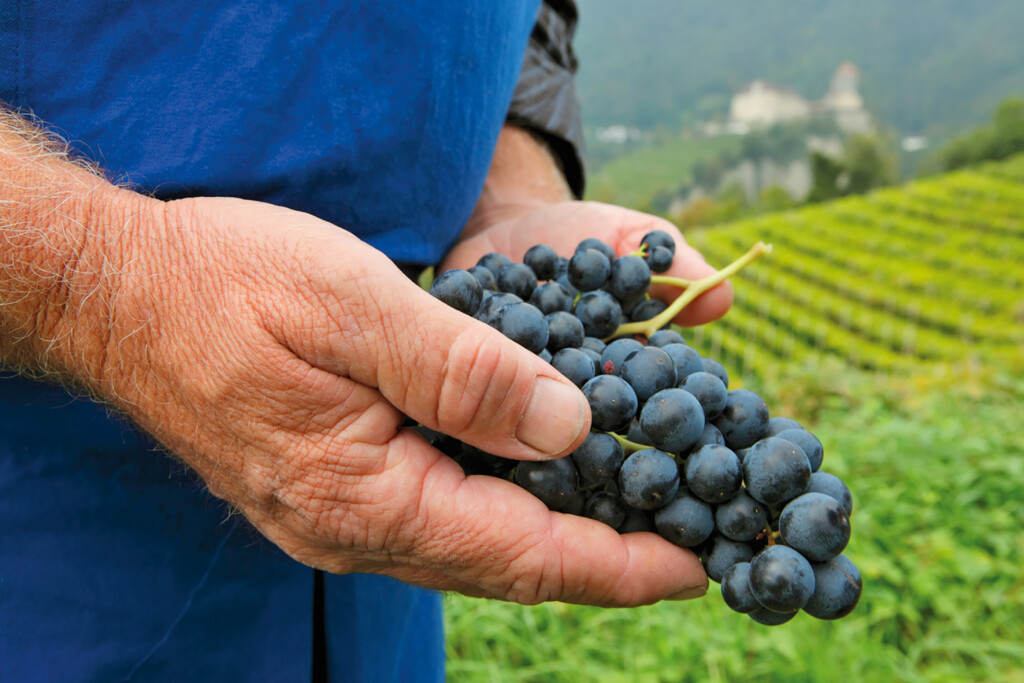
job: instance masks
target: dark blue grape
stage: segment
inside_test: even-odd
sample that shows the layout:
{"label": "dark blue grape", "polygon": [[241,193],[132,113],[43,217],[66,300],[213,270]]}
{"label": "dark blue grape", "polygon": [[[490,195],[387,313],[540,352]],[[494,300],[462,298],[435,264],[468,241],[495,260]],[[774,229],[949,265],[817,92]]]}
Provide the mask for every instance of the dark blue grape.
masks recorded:
{"label": "dark blue grape", "polygon": [[626,519],[626,506],[619,496],[606,492],[596,492],[587,499],[583,515],[589,518],[602,522],[615,529],[619,528]]}
{"label": "dark blue grape", "polygon": [[766,403],[757,393],[744,389],[728,391],[726,405],[721,414],[713,422],[720,430],[725,438],[727,446],[734,450],[751,446],[765,435],[769,418],[769,413]]}
{"label": "dark blue grape", "polygon": [[567,514],[578,516],[582,516],[584,513],[588,492],[582,489],[578,488],[574,492],[568,503],[558,511]]}
{"label": "dark blue grape", "polygon": [[484,267],[491,271],[496,279],[501,268],[513,262],[508,257],[503,254],[493,252],[487,254],[479,259],[476,265]]}
{"label": "dark blue grape", "polygon": [[651,281],[651,275],[650,270],[645,260],[637,256],[627,255],[615,259],[612,263],[610,273],[606,287],[621,302],[626,302],[642,296],[647,290]]}
{"label": "dark blue grape", "polygon": [[851,530],[849,518],[839,502],[832,497],[823,493],[811,492],[802,494],[788,503],[782,511],[779,522],[779,529],[782,542],[798,551],[812,562],[824,562],[842,553],[850,539]]}
{"label": "dark blue grape", "polygon": [[670,388],[656,393],[645,404],[640,415],[640,421],[643,431],[659,449],[672,453],[686,454],[701,436],[705,424],[703,412],[697,399],[683,389]]}
{"label": "dark blue grape", "polygon": [[750,618],[761,625],[774,626],[780,625],[786,623],[794,618],[798,614],[799,610],[790,612],[777,612],[761,607],[747,614]]}
{"label": "dark blue grape", "polygon": [[595,249],[601,252],[608,259],[609,263],[615,260],[617,256],[615,250],[608,244],[597,238],[586,238],[576,246],[575,252],[584,251],[588,249]]}
{"label": "dark blue grape", "polygon": [[813,570],[807,559],[794,549],[779,545],[773,545],[764,549],[752,559],[749,579],[750,587],[757,601],[764,607],[774,612],[790,613],[800,609],[809,600],[815,589],[815,579]]}
{"label": "dark blue grape", "polygon": [[704,371],[704,367],[699,354],[696,350],[684,343],[670,343],[661,347],[671,356],[676,367],[677,382],[680,382],[691,374]]}
{"label": "dark blue grape", "polygon": [[625,521],[618,527],[618,531],[622,534],[638,532],[657,532],[654,522],[652,513],[642,510],[638,510],[627,505]]}
{"label": "dark blue grape", "polygon": [[552,353],[545,348],[540,351],[537,356],[546,362],[550,363],[553,359]]}
{"label": "dark blue grape", "polygon": [[673,261],[674,253],[664,247],[656,246],[650,250],[647,256],[647,261],[652,272],[663,273],[670,269]]}
{"label": "dark blue grape", "polygon": [[539,244],[530,248],[525,254],[522,262],[529,267],[536,275],[538,279],[545,280],[550,280],[556,278],[556,265],[558,260],[558,256],[554,249],[547,245]]}
{"label": "dark blue grape", "polygon": [[808,458],[811,468],[812,473],[819,470],[823,461],[823,448],[821,443],[814,434],[801,428],[802,429],[787,429],[780,432],[775,436],[791,441],[800,447]]}
{"label": "dark blue grape", "polygon": [[574,305],[574,296],[563,286],[557,282],[548,282],[538,286],[529,296],[529,302],[547,315],[557,311],[571,312]]}
{"label": "dark blue grape", "polygon": [[653,442],[643,432],[639,419],[635,416],[630,424],[626,438],[633,443],[647,446],[654,447]]}
{"label": "dark blue grape", "polygon": [[777,507],[805,492],[811,475],[809,462],[800,448],[793,443],[777,437],[769,437],[759,441],[749,448],[743,460],[744,479],[748,493],[757,500],[771,507]]}
{"label": "dark blue grape", "polygon": [[621,338],[610,342],[605,347],[601,353],[601,371],[605,374],[609,374],[620,375],[622,366],[627,356],[645,347],[640,341],[632,338]]}
{"label": "dark blue grape", "polygon": [[648,345],[661,348],[671,344],[680,344],[687,345],[684,338],[678,331],[668,328],[657,331],[648,338]]}
{"label": "dark blue grape", "polygon": [[586,335],[601,338],[609,337],[614,334],[620,323],[621,307],[617,300],[610,294],[602,290],[588,291],[581,295],[574,308],[574,312],[583,324]]}
{"label": "dark blue grape", "polygon": [[673,500],[655,513],[655,524],[659,534],[671,542],[682,547],[693,547],[702,543],[710,537],[714,529],[714,521],[711,506],[688,492],[681,490]]}
{"label": "dark blue grape", "polygon": [[498,290],[515,294],[524,300],[528,300],[538,284],[537,277],[529,267],[520,263],[511,263],[501,268],[496,277]]}
{"label": "dark blue grape", "polygon": [[735,564],[724,572],[721,581],[721,590],[724,601],[729,608],[736,612],[746,614],[762,608],[754,597],[749,585],[749,577],[750,565],[749,561]]}
{"label": "dark blue grape", "polygon": [[476,265],[468,270],[478,281],[483,289],[493,291],[497,289],[496,279],[494,274],[489,269],[482,266]]}
{"label": "dark blue grape", "polygon": [[629,309],[627,314],[630,321],[635,322],[640,322],[653,319],[667,308],[667,304],[658,299],[644,299],[634,302]]}
{"label": "dark blue grape", "polygon": [[592,349],[591,348],[581,347],[579,350],[583,352],[589,358],[594,362],[594,371],[595,375],[602,374],[601,367],[601,361],[600,354]]}
{"label": "dark blue grape", "polygon": [[766,507],[748,494],[745,489],[741,489],[732,499],[718,506],[715,510],[715,524],[721,534],[735,541],[746,542],[755,540],[765,529],[768,523],[768,515]]}
{"label": "dark blue grape", "polygon": [[582,291],[596,290],[603,287],[609,278],[611,271],[611,261],[601,252],[594,249],[589,249],[582,251],[578,251],[570,258],[568,268],[568,277],[573,286]]}
{"label": "dark blue grape", "polygon": [[582,351],[575,348],[565,348],[557,351],[550,360],[551,365],[563,375],[579,387],[583,386],[586,382],[595,377],[595,366],[593,360]]}
{"label": "dark blue grape", "polygon": [[799,422],[790,418],[789,417],[778,417],[772,417],[769,421],[766,436],[775,436],[784,430],[793,429],[803,429]]}
{"label": "dark blue grape", "polygon": [[728,390],[729,382],[729,378],[728,374],[722,365],[718,361],[711,358],[703,357],[701,360],[704,371],[714,375],[719,378]]}
{"label": "dark blue grape", "polygon": [[600,355],[606,347],[606,345],[604,341],[598,338],[589,336],[584,338],[581,348],[587,348],[591,349]]}
{"label": "dark blue grape", "polygon": [[478,280],[469,271],[458,269],[452,269],[445,272],[435,278],[429,290],[430,294],[454,309],[471,316],[476,314],[480,306],[483,295],[483,290]]}
{"label": "dark blue grape", "polygon": [[567,291],[574,300],[580,293],[578,289],[570,282],[567,273],[558,276],[555,280],[555,282],[562,286]]}
{"label": "dark blue grape", "polygon": [[553,460],[534,462],[520,462],[515,469],[515,482],[541,500],[550,510],[562,510],[570,503],[578,486],[578,475],[571,458],[566,457]]}
{"label": "dark blue grape", "polygon": [[658,392],[675,386],[676,380],[676,370],[671,356],[665,351],[656,347],[645,346],[631,352],[622,363],[620,376],[630,384],[634,389],[640,402],[645,402],[652,396]]}
{"label": "dark blue grape", "polygon": [[497,329],[505,336],[528,349],[534,353],[538,353],[546,347],[549,335],[548,326],[543,314],[535,307],[525,302],[505,304],[492,318],[488,324]]}
{"label": "dark blue grape", "polygon": [[686,485],[694,495],[712,504],[720,504],[730,500],[739,492],[742,482],[742,469],[738,457],[725,446],[707,445],[690,454],[686,461],[685,468]]}
{"label": "dark blue grape", "polygon": [[672,499],[679,487],[680,479],[677,465],[672,457],[664,452],[652,447],[635,452],[626,458],[619,471],[618,483],[621,496],[627,504],[637,509],[652,510],[662,507]]}
{"label": "dark blue grape", "polygon": [[803,607],[804,611],[817,619],[832,620],[842,618],[851,613],[859,601],[863,585],[859,570],[845,555],[841,555],[826,562],[812,565],[815,578],[815,590],[811,597]]}
{"label": "dark blue grape", "polygon": [[578,348],[582,344],[584,337],[583,325],[574,315],[565,311],[556,311],[545,316],[549,330],[549,339],[546,347],[553,353],[566,348]]}
{"label": "dark blue grape", "polygon": [[853,502],[851,492],[842,480],[838,477],[832,474],[820,470],[812,473],[808,484],[807,491],[822,493],[830,496],[837,500],[848,516],[852,514]]}
{"label": "dark blue grape", "polygon": [[638,406],[636,394],[630,385],[619,377],[608,375],[598,375],[584,384],[582,390],[590,405],[592,417],[592,428],[599,431],[613,432],[626,428],[636,413]]}
{"label": "dark blue grape", "polygon": [[727,389],[717,376],[701,371],[684,376],[678,383],[678,387],[691,393],[697,398],[701,405],[707,420],[712,420],[719,416],[725,408],[727,397]]}
{"label": "dark blue grape", "polygon": [[695,450],[700,447],[706,445],[718,445],[725,446],[725,441],[719,429],[710,423],[706,423],[702,432],[696,443],[690,449]]}
{"label": "dark blue grape", "polygon": [[475,316],[477,319],[489,324],[500,309],[507,304],[523,302],[521,298],[511,293],[485,291],[481,304],[478,311]]}
{"label": "dark blue grape", "polygon": [[700,558],[705,571],[710,579],[721,584],[725,572],[732,567],[740,563],[748,563],[753,557],[753,551],[747,544],[734,541],[720,535],[714,535],[709,542],[710,544],[701,554]]}
{"label": "dark blue grape", "polygon": [[598,486],[603,485],[614,480],[625,458],[622,446],[611,434],[591,431],[585,441],[571,455],[583,483],[588,486]]}
{"label": "dark blue grape", "polygon": [[668,249],[671,253],[675,254],[676,245],[675,241],[669,233],[663,230],[658,229],[647,233],[641,240],[641,245],[646,245],[649,249],[659,246]]}

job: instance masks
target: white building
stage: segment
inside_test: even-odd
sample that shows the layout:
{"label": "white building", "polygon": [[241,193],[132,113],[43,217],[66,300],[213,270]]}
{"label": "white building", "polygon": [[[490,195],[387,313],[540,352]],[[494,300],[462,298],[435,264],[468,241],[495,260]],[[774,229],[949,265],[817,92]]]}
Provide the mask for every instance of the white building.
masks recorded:
{"label": "white building", "polygon": [[740,92],[734,95],[731,101],[729,118],[730,124],[749,127],[748,129],[766,128],[777,124],[803,120],[810,116],[812,108],[810,103],[793,90],[774,85],[757,79]]}

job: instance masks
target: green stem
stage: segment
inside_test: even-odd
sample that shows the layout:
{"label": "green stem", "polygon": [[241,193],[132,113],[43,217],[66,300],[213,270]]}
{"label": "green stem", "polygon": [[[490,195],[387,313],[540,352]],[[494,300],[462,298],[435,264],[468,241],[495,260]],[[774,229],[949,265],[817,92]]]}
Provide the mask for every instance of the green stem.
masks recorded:
{"label": "green stem", "polygon": [[751,263],[762,255],[771,252],[771,246],[759,241],[745,254],[721,270],[709,276],[693,281],[679,297],[660,314],[649,320],[620,325],[611,338],[623,335],[640,334],[649,337],[662,328],[669,324],[682,310],[699,296],[721,283]]}
{"label": "green stem", "polygon": [[670,276],[658,275],[652,275],[651,280],[651,284],[662,284],[674,286],[684,289],[688,288],[692,285],[694,281]]}
{"label": "green stem", "polygon": [[618,441],[627,455],[637,451],[651,447],[646,445],[635,443],[618,434],[611,432],[606,432]]}

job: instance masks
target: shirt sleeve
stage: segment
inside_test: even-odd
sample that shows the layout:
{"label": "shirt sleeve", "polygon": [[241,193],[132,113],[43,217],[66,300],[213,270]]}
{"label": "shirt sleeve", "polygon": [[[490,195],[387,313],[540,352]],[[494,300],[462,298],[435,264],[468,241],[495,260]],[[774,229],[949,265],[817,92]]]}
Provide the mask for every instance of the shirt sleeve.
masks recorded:
{"label": "shirt sleeve", "polygon": [[528,129],[543,140],[559,163],[569,185],[576,197],[582,197],[584,189],[583,135],[579,104],[574,81],[577,61],[572,45],[578,14],[574,0],[544,0],[539,10],[537,20],[531,35],[518,81],[507,118],[508,122]]}

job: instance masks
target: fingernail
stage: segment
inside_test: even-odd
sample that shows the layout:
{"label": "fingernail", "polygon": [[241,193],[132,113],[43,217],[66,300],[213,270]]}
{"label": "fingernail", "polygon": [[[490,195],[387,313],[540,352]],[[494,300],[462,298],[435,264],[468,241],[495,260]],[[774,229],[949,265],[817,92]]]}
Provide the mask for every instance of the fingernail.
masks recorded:
{"label": "fingernail", "polygon": [[547,377],[537,377],[529,403],[516,429],[516,438],[521,442],[543,453],[554,456],[565,450],[577,437],[585,426],[587,406],[585,398],[577,388]]}
{"label": "fingernail", "polygon": [[706,585],[704,586],[694,586],[686,588],[671,595],[666,598],[668,600],[678,601],[699,598],[705,596],[708,589]]}

